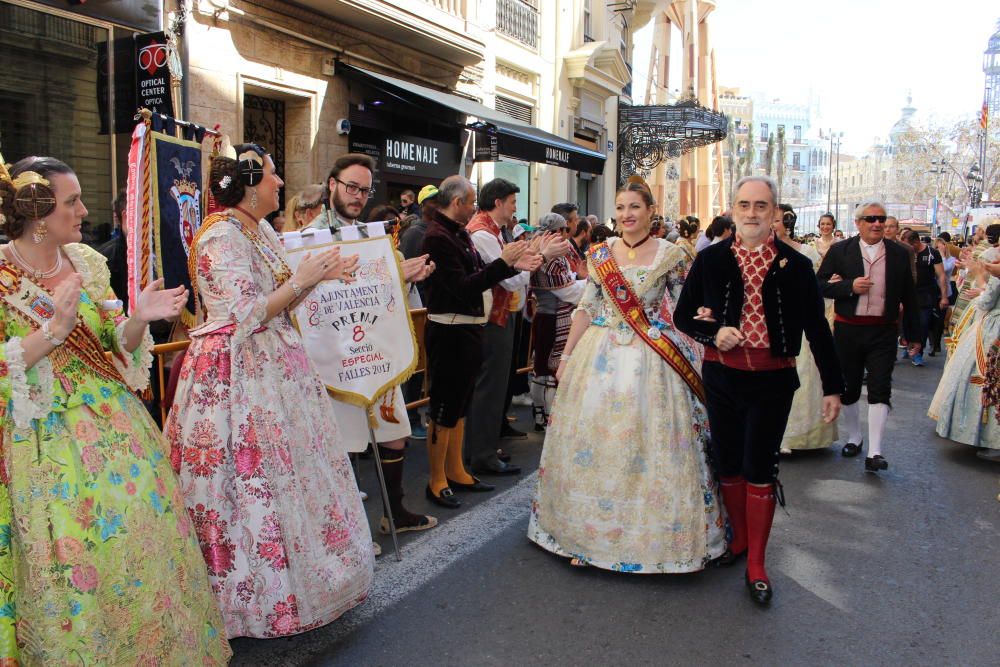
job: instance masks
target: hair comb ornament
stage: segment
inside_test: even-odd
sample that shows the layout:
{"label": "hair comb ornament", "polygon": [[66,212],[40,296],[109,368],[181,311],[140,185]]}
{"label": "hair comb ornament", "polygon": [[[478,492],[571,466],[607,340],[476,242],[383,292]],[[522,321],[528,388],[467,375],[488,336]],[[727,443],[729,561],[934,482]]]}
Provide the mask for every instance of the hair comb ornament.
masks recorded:
{"label": "hair comb ornament", "polygon": [[52,212],[56,204],[55,195],[50,186],[50,182],[35,171],[24,171],[11,181],[15,191],[14,202],[15,208],[19,213],[32,220],[38,220]]}
{"label": "hair comb ornament", "polygon": [[263,179],[264,173],[263,164],[263,160],[259,154],[251,149],[240,154],[238,158],[238,169],[241,179],[245,185],[252,186],[258,185]]}
{"label": "hair comb ornament", "polygon": [[224,175],[220,180],[218,185],[220,189],[227,189],[231,185],[232,179],[230,175]]}

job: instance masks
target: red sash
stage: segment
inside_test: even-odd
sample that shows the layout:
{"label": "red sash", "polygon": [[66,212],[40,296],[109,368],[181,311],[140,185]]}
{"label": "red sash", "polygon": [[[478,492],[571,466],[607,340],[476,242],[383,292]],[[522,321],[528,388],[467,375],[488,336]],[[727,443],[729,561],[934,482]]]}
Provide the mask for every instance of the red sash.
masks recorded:
{"label": "red sash", "polygon": [[609,246],[604,242],[589,249],[589,256],[598,277],[606,292],[607,297],[622,318],[644,342],[681,376],[701,402],[706,403],[701,377],[689,361],[677,348],[674,343],[657,328],[651,324],[644,311],[643,305],[622,273],[614,259]]}

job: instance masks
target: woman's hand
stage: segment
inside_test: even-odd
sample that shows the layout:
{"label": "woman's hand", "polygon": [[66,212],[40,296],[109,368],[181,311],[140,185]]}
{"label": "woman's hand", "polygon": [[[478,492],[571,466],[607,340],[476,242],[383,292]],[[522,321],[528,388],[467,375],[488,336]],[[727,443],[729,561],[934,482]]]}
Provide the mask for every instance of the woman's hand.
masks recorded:
{"label": "woman's hand", "polygon": [[425,254],[420,256],[404,260],[401,263],[402,272],[404,281],[411,283],[421,282],[427,278],[435,270],[436,266],[434,262],[428,261],[429,255]]}
{"label": "woman's hand", "polygon": [[555,374],[556,381],[561,382],[565,369],[567,362],[565,358],[561,358]]}
{"label": "woman's hand", "polygon": [[82,277],[77,273],[73,273],[60,283],[54,290],[54,301],[55,313],[50,322],[50,332],[59,339],[65,339],[76,325],[82,285]]}
{"label": "woman's hand", "polygon": [[360,262],[358,254],[343,256],[338,254],[335,261],[331,262],[323,276],[322,280],[339,280],[348,284],[356,280],[354,273],[358,270]]}
{"label": "woman's hand", "polygon": [[358,261],[357,255],[347,258],[342,258],[340,248],[335,246],[315,253],[307,252],[300,262],[292,279],[296,284],[303,288],[311,288],[323,280],[329,280],[344,279],[345,273],[349,279],[352,272],[356,270]]}
{"label": "woman's hand", "polygon": [[188,289],[183,285],[170,289],[162,289],[164,278],[159,278],[148,285],[141,293],[132,315],[140,321],[146,324],[150,322],[163,319],[170,320],[178,316],[181,312],[188,300]]}

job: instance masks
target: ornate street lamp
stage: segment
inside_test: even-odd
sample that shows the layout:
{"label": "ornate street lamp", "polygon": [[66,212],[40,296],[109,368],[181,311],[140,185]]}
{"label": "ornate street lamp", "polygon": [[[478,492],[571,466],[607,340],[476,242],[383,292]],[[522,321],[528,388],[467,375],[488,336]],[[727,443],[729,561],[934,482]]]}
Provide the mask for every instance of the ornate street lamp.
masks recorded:
{"label": "ornate street lamp", "polygon": [[966,185],[969,195],[969,208],[978,208],[981,202],[983,178],[978,164],[972,164],[966,177]]}

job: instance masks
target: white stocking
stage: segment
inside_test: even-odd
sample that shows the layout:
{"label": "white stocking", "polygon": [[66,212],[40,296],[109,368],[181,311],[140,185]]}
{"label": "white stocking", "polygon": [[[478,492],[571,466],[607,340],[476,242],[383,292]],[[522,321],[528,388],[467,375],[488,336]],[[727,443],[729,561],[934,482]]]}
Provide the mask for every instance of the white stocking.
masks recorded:
{"label": "white stocking", "polygon": [[855,443],[860,445],[863,437],[862,433],[859,402],[856,402],[850,405],[843,405],[841,412],[844,418],[845,425],[845,429],[847,433],[847,442]]}
{"label": "white stocking", "polygon": [[889,405],[881,403],[869,404],[868,415],[869,445],[869,457],[873,457],[882,454],[881,448],[883,435],[889,412]]}

